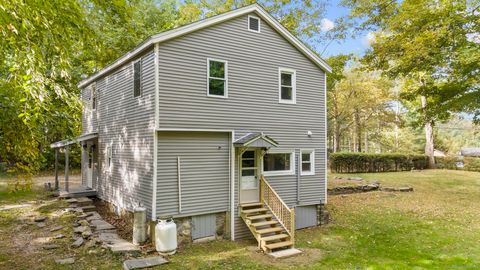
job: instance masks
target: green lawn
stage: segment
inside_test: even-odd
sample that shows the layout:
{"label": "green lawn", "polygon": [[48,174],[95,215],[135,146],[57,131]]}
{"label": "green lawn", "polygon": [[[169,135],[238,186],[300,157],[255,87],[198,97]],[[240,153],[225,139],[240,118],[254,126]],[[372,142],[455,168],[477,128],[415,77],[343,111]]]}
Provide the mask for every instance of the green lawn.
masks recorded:
{"label": "green lawn", "polygon": [[[431,170],[432,171],[370,174],[354,174],[370,181],[378,181],[384,186],[412,186],[416,191],[409,193],[396,193],[376,192],[329,197],[328,206],[334,221],[330,225],[298,231],[296,247],[306,251],[301,256],[275,261],[255,251],[254,242],[248,241],[236,242],[220,241],[183,247],[176,255],[169,257],[170,263],[157,269],[480,269],[480,173],[457,171]],[[13,256],[15,250],[21,252],[10,239],[9,233],[13,231],[23,211],[35,211],[25,209],[0,212],[0,229],[3,234],[0,238],[0,270],[5,267],[7,261],[17,261],[21,267],[4,269],[30,269],[56,268],[46,251],[36,250],[28,260]],[[60,253],[74,255],[80,262],[74,269],[103,269],[119,267],[124,257],[116,256],[105,251],[89,255],[85,249],[72,250],[67,247]],[[28,234],[41,234],[37,228],[25,227]],[[12,200],[12,196],[3,199],[0,192],[0,205]],[[56,207],[46,207],[43,211],[49,211]],[[331,184],[336,183],[331,175]]]}

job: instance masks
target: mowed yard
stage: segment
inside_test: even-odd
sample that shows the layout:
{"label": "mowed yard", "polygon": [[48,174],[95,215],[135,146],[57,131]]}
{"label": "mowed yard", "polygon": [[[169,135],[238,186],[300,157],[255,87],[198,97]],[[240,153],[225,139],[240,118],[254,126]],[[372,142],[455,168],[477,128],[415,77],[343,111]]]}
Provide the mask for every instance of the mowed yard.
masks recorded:
{"label": "mowed yard", "polygon": [[[282,260],[273,260],[255,250],[255,241],[232,242],[228,241],[219,241],[182,247],[177,254],[168,258],[170,263],[155,269],[480,269],[480,173],[459,171],[429,170],[428,171],[368,174],[354,174],[370,182],[377,181],[383,186],[413,186],[414,193],[391,193],[378,191],[369,193],[329,196],[328,207],[333,219],[332,223],[326,226],[298,231],[296,247],[305,251],[302,255]],[[23,208],[0,211],[0,269],[119,269],[126,256],[113,254],[99,247],[74,249],[70,247],[72,234],[71,226],[73,215],[57,215],[64,204],[46,196],[44,192],[12,194],[5,191],[4,179],[0,183],[0,206],[30,202],[34,204]],[[66,235],[66,239],[54,240],[48,238],[54,234],[47,229],[59,223],[65,224],[65,228],[60,232]],[[40,212],[50,217],[45,228],[39,228],[28,223]],[[56,265],[53,259],[75,257],[75,265]],[[42,241],[57,243],[61,248],[54,250],[44,250]],[[330,185],[336,184],[334,177],[342,174],[329,175]]]}

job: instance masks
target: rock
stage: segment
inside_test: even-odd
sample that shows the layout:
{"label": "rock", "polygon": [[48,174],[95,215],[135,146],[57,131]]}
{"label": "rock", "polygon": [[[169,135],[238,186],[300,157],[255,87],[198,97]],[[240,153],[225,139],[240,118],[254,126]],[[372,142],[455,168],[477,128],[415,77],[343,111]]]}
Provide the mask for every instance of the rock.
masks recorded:
{"label": "rock", "polygon": [[65,235],[63,234],[58,234],[54,236],[54,239],[61,239],[65,237]]}
{"label": "rock", "polygon": [[84,226],[78,226],[80,227],[75,227],[73,231],[75,232],[73,233],[80,233],[80,234],[90,229],[88,228],[90,227]]}
{"label": "rock", "polygon": [[109,223],[103,220],[92,220],[90,223],[91,226],[95,228],[95,230],[99,231],[104,230],[111,230],[115,229],[115,227]]}
{"label": "rock", "polygon": [[88,205],[86,206],[82,206],[81,208],[83,212],[92,212],[96,211],[96,207],[92,205]]}
{"label": "rock", "polygon": [[74,258],[67,258],[65,259],[58,259],[54,261],[58,264],[66,265],[64,264],[72,264],[76,261],[75,260]]}
{"label": "rock", "polygon": [[108,245],[110,249],[113,253],[125,253],[138,251],[140,250],[139,247],[125,240],[121,239],[120,240]]}
{"label": "rock", "polygon": [[34,221],[37,222],[43,222],[47,219],[46,218],[45,216],[39,216],[35,218]]}
{"label": "rock", "polygon": [[91,240],[89,241],[85,244],[85,246],[88,250],[89,249],[95,246],[96,245],[96,241],[92,240]]}
{"label": "rock", "polygon": [[43,228],[47,225],[43,222],[38,222],[36,223],[37,227],[42,228]]}
{"label": "rock", "polygon": [[77,222],[74,222],[73,225],[73,227],[78,227],[81,225]]}
{"label": "rock", "polygon": [[57,226],[52,228],[51,227],[50,232],[53,232],[63,229],[63,226]]}
{"label": "rock", "polygon": [[91,230],[87,230],[83,232],[82,235],[83,238],[86,239],[90,238],[92,236],[92,232]]}
{"label": "rock", "polygon": [[398,189],[400,190],[398,191],[403,192],[413,192],[413,188],[411,187],[402,187]]}
{"label": "rock", "polygon": [[77,238],[71,246],[75,248],[77,248],[81,246],[82,244],[83,246],[84,240],[84,239],[80,237],[81,238]]}
{"label": "rock", "polygon": [[70,198],[70,199],[65,200],[65,202],[70,203],[76,203],[77,201],[78,200],[74,198]]}
{"label": "rock", "polygon": [[55,244],[51,244],[49,245],[45,245],[44,244],[43,249],[48,250],[56,249],[60,247],[60,246]]}
{"label": "rock", "polygon": [[144,258],[140,259],[132,259],[124,261],[123,265],[123,269],[126,270],[139,269],[157,266],[163,264],[168,263],[168,261],[164,259],[165,258],[159,256],[155,256],[155,257]]}
{"label": "rock", "polygon": [[81,220],[77,222],[82,226],[89,226],[89,222],[85,220]]}
{"label": "rock", "polygon": [[88,212],[86,213],[85,213],[81,215],[80,215],[76,218],[83,219],[84,219],[88,217],[94,215],[92,214],[96,212]]}
{"label": "rock", "polygon": [[90,205],[94,202],[92,200],[87,197],[79,197],[81,198],[77,198],[77,204],[80,206],[85,206]]}
{"label": "rock", "polygon": [[363,181],[363,178],[359,177],[349,177],[348,180],[357,181]]}
{"label": "rock", "polygon": [[89,221],[101,219],[103,218],[96,212],[92,212],[91,211],[92,215],[87,217],[86,220]]}

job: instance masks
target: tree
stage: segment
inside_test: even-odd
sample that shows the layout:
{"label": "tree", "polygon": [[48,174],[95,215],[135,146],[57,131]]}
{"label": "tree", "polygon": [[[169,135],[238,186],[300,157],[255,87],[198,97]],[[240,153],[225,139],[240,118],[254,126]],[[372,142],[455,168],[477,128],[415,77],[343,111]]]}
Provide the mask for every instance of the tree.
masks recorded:
{"label": "tree", "polygon": [[425,151],[430,157],[430,165],[434,167],[433,148],[433,128],[436,122],[448,119],[452,113],[463,111],[480,112],[478,106],[480,99],[479,75],[480,69],[480,44],[479,40],[480,22],[478,18],[480,2],[476,0],[470,1],[452,1],[442,0],[438,1],[420,0],[391,1],[384,0],[345,0],[341,3],[350,8],[349,23],[358,25],[357,30],[366,31],[373,31],[375,39],[370,50],[366,53],[364,60],[372,69],[380,70],[392,78],[402,78],[410,81],[410,86],[402,97],[411,100],[420,98],[422,106],[418,109],[422,112],[422,122],[425,127],[426,135],[426,144]]}

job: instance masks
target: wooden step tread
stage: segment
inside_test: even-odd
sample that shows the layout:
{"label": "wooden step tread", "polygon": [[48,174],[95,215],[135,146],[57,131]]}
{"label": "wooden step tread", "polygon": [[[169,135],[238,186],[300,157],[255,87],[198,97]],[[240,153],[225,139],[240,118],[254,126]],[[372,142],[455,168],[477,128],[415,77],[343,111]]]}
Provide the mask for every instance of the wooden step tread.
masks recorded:
{"label": "wooden step tread", "polygon": [[263,237],[260,238],[265,241],[270,241],[282,239],[289,237],[289,235],[287,234],[278,234],[276,235],[269,236]]}
{"label": "wooden step tread", "polygon": [[262,229],[255,231],[259,234],[263,234],[277,232],[283,231],[285,230],[281,227],[274,227],[272,228]]}
{"label": "wooden step tread", "polygon": [[279,248],[290,246],[294,245],[293,244],[293,242],[289,241],[283,241],[281,242],[270,244],[265,245],[266,248],[270,250],[274,249]]}
{"label": "wooden step tread", "polygon": [[242,210],[242,213],[248,214],[260,212],[266,212],[269,210],[265,208],[256,208],[254,209]]}
{"label": "wooden step tread", "polygon": [[263,203],[259,202],[257,203],[250,203],[242,204],[239,206],[243,208],[244,207],[262,206],[263,206]]}
{"label": "wooden step tread", "polygon": [[263,221],[250,224],[253,225],[251,226],[257,227],[269,225],[279,224],[280,223],[276,220],[273,220],[269,221]]}
{"label": "wooden step tread", "polygon": [[270,218],[274,217],[270,214],[262,214],[264,215],[259,215],[245,217],[249,220],[252,220],[266,218]]}

